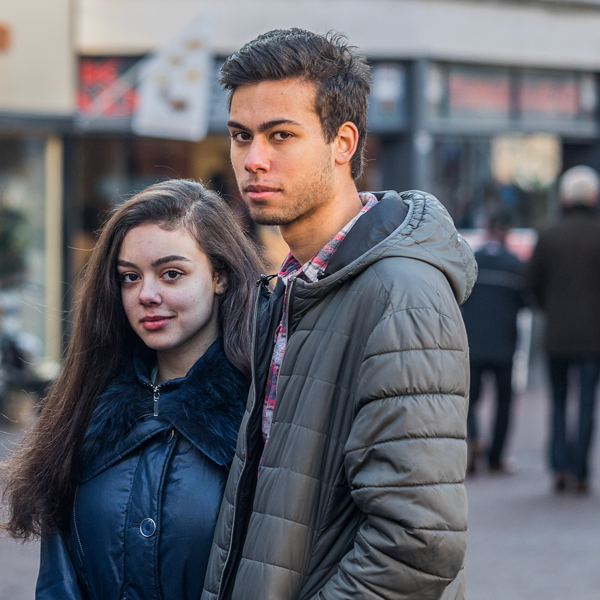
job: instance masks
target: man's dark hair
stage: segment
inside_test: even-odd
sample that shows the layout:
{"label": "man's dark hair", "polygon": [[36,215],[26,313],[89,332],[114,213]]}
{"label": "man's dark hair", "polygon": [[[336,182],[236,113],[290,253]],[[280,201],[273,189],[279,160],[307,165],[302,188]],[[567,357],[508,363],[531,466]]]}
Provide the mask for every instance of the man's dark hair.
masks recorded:
{"label": "man's dark hair", "polygon": [[315,109],[320,120],[325,141],[329,143],[334,140],[342,124],[349,121],[355,124],[359,133],[357,150],[351,160],[351,173],[354,180],[362,174],[364,159],[364,151],[367,129],[367,99],[372,79],[369,67],[364,56],[357,55],[345,36],[334,32],[323,35],[316,34],[303,29],[293,28],[288,30],[273,30],[257,37],[228,58],[221,69],[220,82],[228,93],[228,107],[231,108],[231,99],[238,86],[258,83],[264,81],[297,78],[315,84],[317,89]]}

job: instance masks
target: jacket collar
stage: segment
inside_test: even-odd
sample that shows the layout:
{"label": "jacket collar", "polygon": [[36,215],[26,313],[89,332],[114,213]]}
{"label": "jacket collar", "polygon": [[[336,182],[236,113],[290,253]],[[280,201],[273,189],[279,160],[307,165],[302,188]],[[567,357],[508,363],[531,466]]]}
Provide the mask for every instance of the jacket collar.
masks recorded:
{"label": "jacket collar", "polygon": [[82,448],[82,478],[86,478],[111,464],[156,433],[173,426],[202,452],[218,464],[228,464],[233,458],[239,427],[243,414],[249,383],[239,371],[226,359],[221,336],[194,365],[185,377],[168,381],[160,385],[159,417],[153,417],[153,391],[149,376],[151,368],[147,353],[138,348],[126,356],[118,373],[100,397],[87,431]]}
{"label": "jacket collar", "polygon": [[308,283],[296,279],[294,294],[297,298],[316,301],[347,280],[351,279],[381,259],[393,257],[419,260],[435,267],[445,275],[454,293],[457,303],[461,304],[468,298],[476,278],[477,269],[472,250],[456,230],[449,214],[436,198],[424,192],[413,190],[399,194],[392,191],[374,193],[380,201],[358,221],[336,252],[326,272],[326,277],[315,283]]}

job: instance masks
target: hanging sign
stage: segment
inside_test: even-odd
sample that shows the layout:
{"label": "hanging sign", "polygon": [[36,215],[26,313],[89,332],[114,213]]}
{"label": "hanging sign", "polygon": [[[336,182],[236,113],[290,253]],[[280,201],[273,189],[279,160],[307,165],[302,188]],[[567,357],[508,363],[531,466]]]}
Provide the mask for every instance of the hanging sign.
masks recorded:
{"label": "hanging sign", "polygon": [[146,60],[140,67],[138,89],[138,107],[132,121],[133,130],[139,135],[195,141],[203,139],[207,133],[209,121],[210,84],[213,73],[213,57],[211,46],[213,19],[203,14],[196,19],[173,39],[162,49]]}

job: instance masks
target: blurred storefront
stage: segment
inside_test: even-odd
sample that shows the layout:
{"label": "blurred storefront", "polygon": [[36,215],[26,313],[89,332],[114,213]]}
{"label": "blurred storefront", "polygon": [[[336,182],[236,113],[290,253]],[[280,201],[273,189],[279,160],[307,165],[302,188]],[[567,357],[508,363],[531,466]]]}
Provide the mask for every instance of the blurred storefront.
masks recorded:
{"label": "blurred storefront", "polygon": [[63,143],[65,134],[70,130],[74,104],[75,75],[73,46],[71,32],[71,1],[56,0],[51,3],[40,0],[4,1],[0,10],[0,336],[3,346],[7,339],[16,344],[38,369],[50,372],[56,368],[63,348],[63,260],[64,244],[62,223],[63,209]]}
{"label": "blurred storefront", "polygon": [[415,61],[375,63],[370,121],[371,141],[381,187],[399,189],[414,187],[431,191],[443,201],[460,228],[480,227],[491,210],[501,205],[513,212],[515,226],[536,228],[549,218],[555,207],[555,182],[564,165],[578,162],[593,163],[598,147],[598,92],[597,75],[592,72],[506,67],[451,63],[420,59]]}
{"label": "blurred storefront", "polygon": [[[537,227],[552,216],[556,206],[556,180],[561,171],[580,162],[600,169],[600,138],[598,84],[600,61],[593,36],[600,25],[600,3],[583,8],[581,2],[474,2],[455,0],[341,0],[293,2],[274,0],[223,0],[219,2],[178,0],[8,0],[0,12],[0,253],[0,298],[5,325],[29,334],[40,358],[58,359],[63,345],[61,312],[71,307],[80,274],[102,224],[115,205],[148,185],[168,177],[192,177],[223,193],[251,235],[264,244],[273,270],[287,250],[276,229],[253,225],[242,203],[230,165],[225,95],[217,83],[217,72],[225,57],[257,34],[276,27],[299,26],[318,31],[341,30],[368,56],[373,68],[373,88],[369,103],[369,132],[366,171],[358,183],[360,189],[425,189],[440,197],[461,229],[478,229],[491,209],[500,206],[510,208],[517,228]],[[196,81],[177,52],[171,52],[173,40],[202,13],[212,22],[212,45],[202,78],[207,84],[201,123],[195,136],[141,133],[135,122],[140,105],[140,73],[152,53],[163,48],[166,67]],[[175,112],[184,112],[185,105],[176,94],[166,98]]]}

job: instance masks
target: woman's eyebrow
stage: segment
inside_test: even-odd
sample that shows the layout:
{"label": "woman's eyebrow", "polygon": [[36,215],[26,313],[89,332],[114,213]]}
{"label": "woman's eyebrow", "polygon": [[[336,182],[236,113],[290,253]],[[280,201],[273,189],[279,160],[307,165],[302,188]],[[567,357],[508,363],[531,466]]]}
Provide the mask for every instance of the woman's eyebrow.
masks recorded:
{"label": "woman's eyebrow", "polygon": [[162,257],[152,262],[150,266],[155,267],[162,265],[166,263],[178,261],[184,261],[191,262],[191,259],[180,255],[167,255],[169,256]]}
{"label": "woman's eyebrow", "polygon": [[119,259],[117,262],[117,266],[127,267],[136,268],[136,265],[133,263],[123,260]]}
{"label": "woman's eyebrow", "polygon": [[[179,255],[168,255],[157,259],[151,263],[151,267],[155,267],[171,262],[180,261],[193,262],[189,258]],[[120,259],[117,262],[117,266],[127,267],[132,268],[137,268],[137,265],[128,261]]]}

